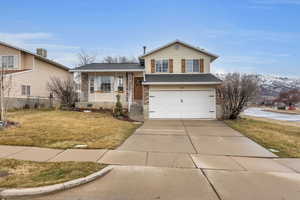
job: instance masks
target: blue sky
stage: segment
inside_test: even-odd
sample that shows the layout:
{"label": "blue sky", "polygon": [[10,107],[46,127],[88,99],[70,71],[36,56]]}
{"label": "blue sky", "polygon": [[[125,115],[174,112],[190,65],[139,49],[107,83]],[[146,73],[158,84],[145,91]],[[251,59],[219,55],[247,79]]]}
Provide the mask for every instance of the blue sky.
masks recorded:
{"label": "blue sky", "polygon": [[77,54],[81,49],[98,55],[99,62],[103,56],[111,55],[139,56],[142,52],[142,46],[146,45],[148,49],[155,48],[174,40],[178,39],[220,55],[220,58],[213,63],[213,72],[236,72],[257,73],[300,77],[300,0],[173,0],[115,0],[105,1],[97,0],[74,1],[54,0],[48,1],[16,0],[1,1],[0,24],[0,40],[5,41],[32,51],[36,48],[42,47],[47,49],[50,58],[72,67],[77,63]]}

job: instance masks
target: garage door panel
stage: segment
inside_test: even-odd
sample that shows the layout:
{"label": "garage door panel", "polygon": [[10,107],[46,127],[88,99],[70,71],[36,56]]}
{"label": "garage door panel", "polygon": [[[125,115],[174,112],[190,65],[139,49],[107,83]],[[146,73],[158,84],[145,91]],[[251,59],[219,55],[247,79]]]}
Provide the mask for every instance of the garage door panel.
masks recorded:
{"label": "garage door panel", "polygon": [[210,96],[214,96],[212,91],[182,91],[183,104],[182,105],[182,118],[213,118],[213,113],[214,113],[212,97]]}
{"label": "garage door panel", "polygon": [[215,118],[215,90],[189,91],[181,90],[183,91],[150,91],[149,108],[149,117],[152,118]]}
{"label": "garage door panel", "polygon": [[179,98],[180,94],[179,91],[175,91],[170,93],[167,93],[163,91],[152,91],[154,92],[150,92],[150,97],[149,108],[150,118],[180,118],[180,111],[178,110],[180,106]]}

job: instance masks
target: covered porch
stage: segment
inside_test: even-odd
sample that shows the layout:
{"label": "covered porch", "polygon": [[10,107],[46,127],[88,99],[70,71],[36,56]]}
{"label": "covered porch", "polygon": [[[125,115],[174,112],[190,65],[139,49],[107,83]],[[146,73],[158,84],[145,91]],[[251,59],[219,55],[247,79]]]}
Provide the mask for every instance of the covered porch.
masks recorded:
{"label": "covered porch", "polygon": [[[128,65],[126,70],[119,67],[126,67],[124,64],[98,64],[96,68],[87,70],[88,69],[78,69],[73,73],[76,73],[78,85],[79,101],[76,105],[78,108],[101,109],[113,109],[117,101],[117,95],[120,95],[120,100],[122,104],[124,109],[131,110],[132,105],[139,104],[137,105],[142,105],[143,99],[143,88],[142,84],[143,80],[143,68],[140,66],[135,66],[136,69],[128,69]],[[98,68],[102,66],[102,70]]]}

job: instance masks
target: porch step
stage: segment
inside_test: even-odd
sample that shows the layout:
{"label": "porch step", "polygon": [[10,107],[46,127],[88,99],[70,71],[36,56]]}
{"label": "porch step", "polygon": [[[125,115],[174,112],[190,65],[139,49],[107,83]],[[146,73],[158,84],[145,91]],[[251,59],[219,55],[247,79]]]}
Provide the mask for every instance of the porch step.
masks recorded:
{"label": "porch step", "polygon": [[130,107],[129,118],[136,121],[143,121],[144,116],[143,115],[143,105],[140,103],[133,103]]}

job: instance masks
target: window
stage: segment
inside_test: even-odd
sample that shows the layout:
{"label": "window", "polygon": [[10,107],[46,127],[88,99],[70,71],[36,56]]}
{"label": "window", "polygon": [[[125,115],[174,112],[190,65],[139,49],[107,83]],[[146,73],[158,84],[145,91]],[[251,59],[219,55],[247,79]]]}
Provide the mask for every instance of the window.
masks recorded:
{"label": "window", "polygon": [[93,85],[95,85],[94,81],[95,83],[94,78],[92,75],[90,78],[89,90],[90,88],[90,93],[94,93],[95,91],[95,86]]}
{"label": "window", "polygon": [[104,92],[111,92],[111,77],[109,76],[102,76],[100,77],[101,79],[101,91]]}
{"label": "window", "polygon": [[123,76],[119,76],[118,79],[118,92],[123,92],[124,91],[123,80]]}
{"label": "window", "polygon": [[91,76],[90,79],[90,93],[99,92],[111,92],[111,89],[112,85],[111,76]]}
{"label": "window", "polygon": [[11,69],[14,68],[14,56],[2,56],[2,67],[7,69]]}
{"label": "window", "polygon": [[30,96],[31,90],[30,86],[28,85],[22,85],[21,88],[21,94],[24,96]]}
{"label": "window", "polygon": [[167,72],[169,71],[168,60],[156,60],[156,72]]}
{"label": "window", "polygon": [[190,60],[186,60],[186,72],[199,72],[199,60],[195,60],[189,59]]}

